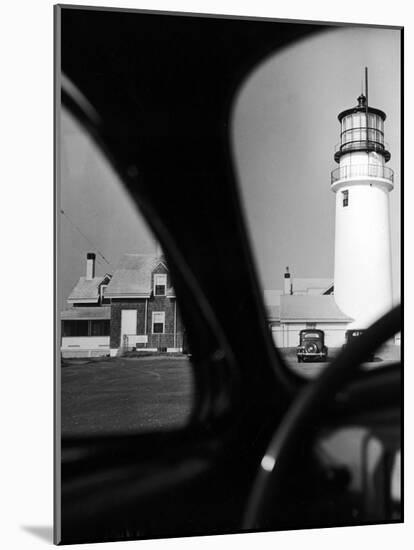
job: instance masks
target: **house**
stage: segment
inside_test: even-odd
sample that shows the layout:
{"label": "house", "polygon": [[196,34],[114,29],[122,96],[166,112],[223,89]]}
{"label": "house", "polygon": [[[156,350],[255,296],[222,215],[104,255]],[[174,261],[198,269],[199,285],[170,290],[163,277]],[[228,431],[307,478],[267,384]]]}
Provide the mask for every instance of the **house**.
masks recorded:
{"label": "house", "polygon": [[88,253],[86,261],[86,275],[80,278],[67,299],[68,308],[61,312],[62,330],[61,352],[63,357],[86,357],[107,355],[114,356],[132,350],[178,352],[183,349],[183,329],[176,302],[175,294],[172,287],[168,268],[162,255],[124,254],[113,275],[95,276],[95,253]]}
{"label": "house", "polygon": [[182,351],[183,343],[183,329],[176,302],[175,294],[171,284],[168,268],[162,256],[137,254],[124,254],[104,294],[111,301],[110,355],[114,356],[123,351],[133,349],[174,352]]}

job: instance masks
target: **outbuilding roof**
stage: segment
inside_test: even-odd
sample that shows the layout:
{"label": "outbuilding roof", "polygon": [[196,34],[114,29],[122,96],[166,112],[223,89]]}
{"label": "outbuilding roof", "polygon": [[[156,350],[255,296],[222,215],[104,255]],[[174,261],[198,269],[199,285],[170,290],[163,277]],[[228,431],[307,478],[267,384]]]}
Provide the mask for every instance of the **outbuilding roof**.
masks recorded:
{"label": "outbuilding roof", "polygon": [[[124,254],[106,290],[105,295],[106,298],[135,297],[150,297],[152,289],[152,274],[157,267],[161,264],[167,269],[164,259],[160,256],[144,254]],[[167,288],[167,296],[173,297],[174,293],[173,288]]]}
{"label": "outbuilding roof", "polygon": [[283,291],[281,290],[266,290],[265,288],[264,293],[264,301],[266,306],[279,306],[280,304],[280,297],[283,293]]}
{"label": "outbuilding roof", "polygon": [[95,277],[92,279],[86,279],[86,277],[80,277],[78,282],[73,289],[70,294],[68,298],[68,303],[79,302],[88,302],[93,303],[98,302],[99,296],[99,288],[101,284],[107,277],[106,275],[103,277]]}
{"label": "outbuilding roof", "polygon": [[95,320],[110,319],[111,313],[110,306],[103,306],[101,307],[75,307],[65,310],[61,312],[61,320]]}
{"label": "outbuilding roof", "polygon": [[281,296],[280,319],[283,322],[301,322],[305,321],[316,322],[316,321],[323,322],[348,322],[353,320],[340,310],[336,303],[333,295],[315,295],[310,294],[306,295],[285,295]]}
{"label": "outbuilding roof", "polygon": [[331,287],[334,281],[330,278],[301,278],[293,277],[292,279],[293,293],[312,294],[321,294]]}
{"label": "outbuilding roof", "polygon": [[272,306],[266,306],[267,318],[270,321],[279,321],[280,319],[280,306],[274,305],[270,305]]}

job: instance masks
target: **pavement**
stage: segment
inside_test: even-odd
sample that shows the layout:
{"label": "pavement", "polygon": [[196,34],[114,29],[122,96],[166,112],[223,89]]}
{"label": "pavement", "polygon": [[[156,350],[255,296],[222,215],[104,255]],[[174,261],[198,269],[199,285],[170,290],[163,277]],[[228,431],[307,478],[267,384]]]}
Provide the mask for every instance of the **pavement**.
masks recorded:
{"label": "pavement", "polygon": [[[329,363],[319,363],[291,363],[291,368],[306,378],[312,379],[317,377],[323,370],[329,366]],[[384,360],[379,362],[365,363],[363,364],[363,368],[367,370],[377,368],[381,368],[391,364],[395,363],[395,361],[388,360]]]}
{"label": "pavement", "polygon": [[[186,356],[153,356],[136,358],[132,357],[63,362],[61,372],[61,405],[62,435],[96,435],[146,432],[183,426],[187,421],[191,413],[193,386],[191,363]],[[330,363],[298,363],[295,352],[292,348],[280,351],[291,368],[306,378],[315,378]],[[366,363],[365,368],[379,368],[398,360],[399,349],[385,352],[372,363]]]}
{"label": "pavement", "polygon": [[185,424],[191,412],[192,394],[192,379],[190,363],[186,357],[175,358],[167,357],[149,357],[145,358],[124,358],[93,361],[87,363],[64,366],[61,370],[61,409],[62,435],[97,435],[145,432],[166,428],[180,427]]}
{"label": "pavement", "polygon": [[[317,377],[324,369],[328,367],[330,363],[340,351],[339,349],[330,355],[327,362],[309,362],[299,363],[297,362],[296,353],[292,353],[291,349],[288,351],[282,349],[282,354],[289,365],[293,370],[306,378],[312,379]],[[368,370],[377,368],[381,368],[394,363],[400,360],[400,346],[393,346],[392,348],[388,347],[379,351],[375,356],[373,362],[366,362],[361,367]]]}

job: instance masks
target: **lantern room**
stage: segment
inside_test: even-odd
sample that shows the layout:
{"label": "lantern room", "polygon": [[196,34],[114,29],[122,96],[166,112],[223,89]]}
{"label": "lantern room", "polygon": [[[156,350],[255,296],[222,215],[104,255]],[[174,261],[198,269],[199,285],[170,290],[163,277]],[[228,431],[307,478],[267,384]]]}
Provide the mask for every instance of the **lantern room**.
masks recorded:
{"label": "lantern room", "polygon": [[351,152],[369,152],[373,151],[382,154],[386,163],[391,157],[384,141],[384,123],[386,116],[384,112],[376,108],[368,107],[365,95],[361,94],[358,98],[358,106],[341,112],[338,116],[341,126],[341,140],[334,157],[336,162],[339,162],[342,156]]}

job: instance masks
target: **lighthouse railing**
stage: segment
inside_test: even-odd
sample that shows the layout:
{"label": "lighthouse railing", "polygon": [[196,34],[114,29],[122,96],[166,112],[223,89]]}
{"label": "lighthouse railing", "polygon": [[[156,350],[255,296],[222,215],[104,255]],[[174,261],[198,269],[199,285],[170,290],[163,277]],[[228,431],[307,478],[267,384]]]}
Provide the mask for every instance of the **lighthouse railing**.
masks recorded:
{"label": "lighthouse railing", "polygon": [[357,140],[352,140],[340,142],[335,145],[335,153],[340,152],[360,150],[362,149],[364,150],[369,149],[369,150],[382,152],[389,149],[389,144],[384,141],[378,141],[371,139],[368,140],[364,139],[355,139]]}
{"label": "lighthouse railing", "polygon": [[337,168],[331,172],[331,184],[343,179],[347,179],[363,177],[381,178],[393,182],[394,180],[394,173],[392,169],[386,166],[373,164],[361,164],[359,165],[346,165]]}

